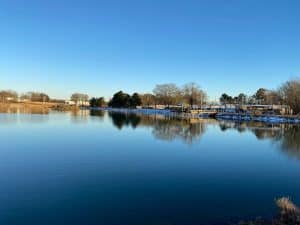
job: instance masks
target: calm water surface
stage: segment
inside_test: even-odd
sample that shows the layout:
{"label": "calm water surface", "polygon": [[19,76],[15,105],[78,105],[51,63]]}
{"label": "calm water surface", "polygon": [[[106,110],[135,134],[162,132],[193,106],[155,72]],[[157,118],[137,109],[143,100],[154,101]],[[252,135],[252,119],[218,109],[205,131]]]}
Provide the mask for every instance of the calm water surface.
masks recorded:
{"label": "calm water surface", "polygon": [[239,123],[210,120],[182,120],[151,116],[128,115],[115,113],[82,111],[77,113],[13,114],[1,113],[0,119],[0,224],[11,225],[58,225],[75,224],[86,225],[90,224],[105,225],[179,225],[216,224],[227,221],[237,221],[242,218],[248,218],[260,216],[270,216],[275,213],[274,198],[289,195],[296,203],[300,203],[300,127],[292,125],[268,125],[261,123]]}

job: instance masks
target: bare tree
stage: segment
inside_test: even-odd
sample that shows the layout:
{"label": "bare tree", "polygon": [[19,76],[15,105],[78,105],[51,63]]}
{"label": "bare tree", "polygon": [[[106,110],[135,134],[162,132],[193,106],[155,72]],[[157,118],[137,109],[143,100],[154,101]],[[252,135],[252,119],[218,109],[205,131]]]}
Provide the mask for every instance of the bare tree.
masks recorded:
{"label": "bare tree", "polygon": [[44,102],[48,102],[50,99],[50,97],[46,94],[45,93],[31,92],[31,101]]}
{"label": "bare tree", "polygon": [[200,88],[196,83],[192,82],[185,85],[184,84],[183,91],[182,89],[184,100],[191,106],[189,107],[193,107],[193,105],[200,105],[202,108],[202,105],[206,102],[207,98],[207,96],[205,92],[201,89]]}
{"label": "bare tree", "polygon": [[284,103],[291,107],[291,109],[294,111],[292,112],[296,114],[300,113],[300,78],[293,80],[291,80],[286,82],[280,87],[279,92],[282,98]]}
{"label": "bare tree", "polygon": [[150,105],[154,105],[156,104],[155,97],[153,94],[147,93],[145,94],[140,95],[142,101],[142,105],[145,106],[147,106],[149,109]]}
{"label": "bare tree", "polygon": [[75,102],[76,105],[84,105],[83,103],[87,102],[89,100],[89,96],[87,94],[77,93],[73,93],[71,96],[71,100]]}
{"label": "bare tree", "polygon": [[4,91],[0,91],[0,99],[4,104],[4,102],[15,101],[17,100],[18,96],[17,92],[10,90],[2,90]]}
{"label": "bare tree", "polygon": [[22,95],[21,94],[21,99],[24,100],[28,100],[34,102],[47,102],[51,99],[50,98],[47,94],[38,92],[28,92],[26,93]]}
{"label": "bare tree", "polygon": [[181,91],[180,90],[175,84],[171,83],[167,84],[163,84],[157,85],[156,86],[153,91],[159,103],[166,105],[169,107],[172,103],[173,104],[179,103],[181,95]]}
{"label": "bare tree", "polygon": [[272,90],[268,90],[267,92],[266,90],[265,97],[265,103],[270,105],[277,104],[281,104],[282,102],[282,100],[279,92],[277,91]]}

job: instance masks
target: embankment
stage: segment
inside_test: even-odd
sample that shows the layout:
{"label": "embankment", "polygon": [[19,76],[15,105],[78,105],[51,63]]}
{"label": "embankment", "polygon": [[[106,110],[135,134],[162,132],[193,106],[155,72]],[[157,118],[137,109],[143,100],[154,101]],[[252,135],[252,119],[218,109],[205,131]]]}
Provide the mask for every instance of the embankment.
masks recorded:
{"label": "embankment", "polygon": [[0,112],[5,113],[20,113],[41,114],[48,114],[50,110],[63,111],[79,110],[79,107],[75,106],[71,106],[59,103],[43,102],[24,102],[20,103],[0,103]]}

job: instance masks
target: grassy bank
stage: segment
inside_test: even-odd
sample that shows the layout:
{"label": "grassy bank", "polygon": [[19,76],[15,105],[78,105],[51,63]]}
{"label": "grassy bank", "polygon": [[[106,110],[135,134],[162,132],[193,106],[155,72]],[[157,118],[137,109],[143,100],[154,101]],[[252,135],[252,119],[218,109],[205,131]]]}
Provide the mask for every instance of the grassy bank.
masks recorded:
{"label": "grassy bank", "polygon": [[274,218],[270,219],[262,219],[260,218],[255,220],[243,222],[241,222],[237,225],[300,225],[300,209],[288,198],[283,198],[277,199],[276,202],[275,202],[278,208],[278,213]]}
{"label": "grassy bank", "polygon": [[66,111],[79,110],[79,107],[75,106],[71,106],[59,103],[45,102],[23,102],[21,103],[0,103],[0,112],[5,113],[21,113],[42,114],[46,114],[50,112],[51,110],[62,111]]}

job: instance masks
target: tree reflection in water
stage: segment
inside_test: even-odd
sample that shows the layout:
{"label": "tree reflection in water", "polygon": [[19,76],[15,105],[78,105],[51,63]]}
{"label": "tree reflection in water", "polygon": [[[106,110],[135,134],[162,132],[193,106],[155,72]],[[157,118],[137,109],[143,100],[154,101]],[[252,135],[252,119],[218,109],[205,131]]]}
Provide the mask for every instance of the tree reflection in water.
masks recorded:
{"label": "tree reflection in water", "polygon": [[134,114],[119,113],[113,112],[109,112],[108,114],[111,119],[112,119],[113,125],[119,129],[120,130],[125,126],[131,126],[132,128],[136,128],[140,122],[141,120],[141,119],[138,115]]}
{"label": "tree reflection in water", "polygon": [[177,119],[167,119],[163,120],[157,121],[154,124],[153,129],[153,133],[156,138],[163,140],[168,140],[170,141],[179,138],[183,140],[187,143],[191,143],[196,140],[200,138],[205,131],[206,129],[206,124],[205,124],[199,120],[197,123],[193,123],[189,120]]}
{"label": "tree reflection in water", "polygon": [[235,129],[239,131],[243,130],[249,130],[255,135],[258,140],[263,140],[268,139],[277,145],[278,145],[281,150],[290,156],[300,159],[300,125],[294,124],[268,124],[261,122],[239,122],[241,123],[236,122],[220,121],[219,124],[221,131],[225,131],[229,129]]}
{"label": "tree reflection in water", "polygon": [[[210,119],[184,119],[172,118],[162,115],[144,115],[128,113],[112,112],[108,112],[108,115],[111,119],[114,126],[121,130],[124,126],[133,128],[140,127],[150,127],[155,138],[162,140],[171,141],[177,139],[181,139],[185,142],[190,144],[202,137],[206,130],[208,125],[214,123],[219,124],[220,130],[224,132],[234,129],[240,133],[247,132],[252,132],[258,140],[263,140],[268,139],[277,145],[284,152],[289,155],[300,159],[300,125],[290,124],[269,124],[261,122],[249,121],[251,122],[221,121]],[[104,111],[99,111],[95,112],[90,112],[90,115],[104,117],[105,113]]]}
{"label": "tree reflection in water", "polygon": [[106,114],[105,111],[101,110],[90,110],[90,113],[89,113],[91,120],[96,121],[101,121],[99,122],[103,121]]}
{"label": "tree reflection in water", "polygon": [[128,113],[107,112],[112,120],[114,126],[121,130],[125,126],[131,126],[132,128],[141,127],[151,127],[153,135],[158,139],[171,141],[172,140],[179,138],[183,140],[188,143],[192,143],[196,139],[200,138],[205,131],[207,125],[203,121],[197,120],[197,122],[189,120],[184,119],[168,118],[164,116],[160,115],[140,115]]}
{"label": "tree reflection in water", "polygon": [[76,123],[80,124],[83,123],[87,123],[89,118],[90,112],[89,110],[72,110],[68,112],[70,115],[70,116],[72,123],[73,123],[77,124]]}
{"label": "tree reflection in water", "polygon": [[299,125],[295,126],[296,125],[292,126],[290,125],[285,128],[283,132],[281,132],[281,139],[280,141],[281,149],[287,153],[288,155],[296,157],[299,159],[300,159],[300,127]]}
{"label": "tree reflection in water", "polygon": [[90,116],[96,116],[102,118],[105,116],[105,111],[101,110],[90,110]]}

